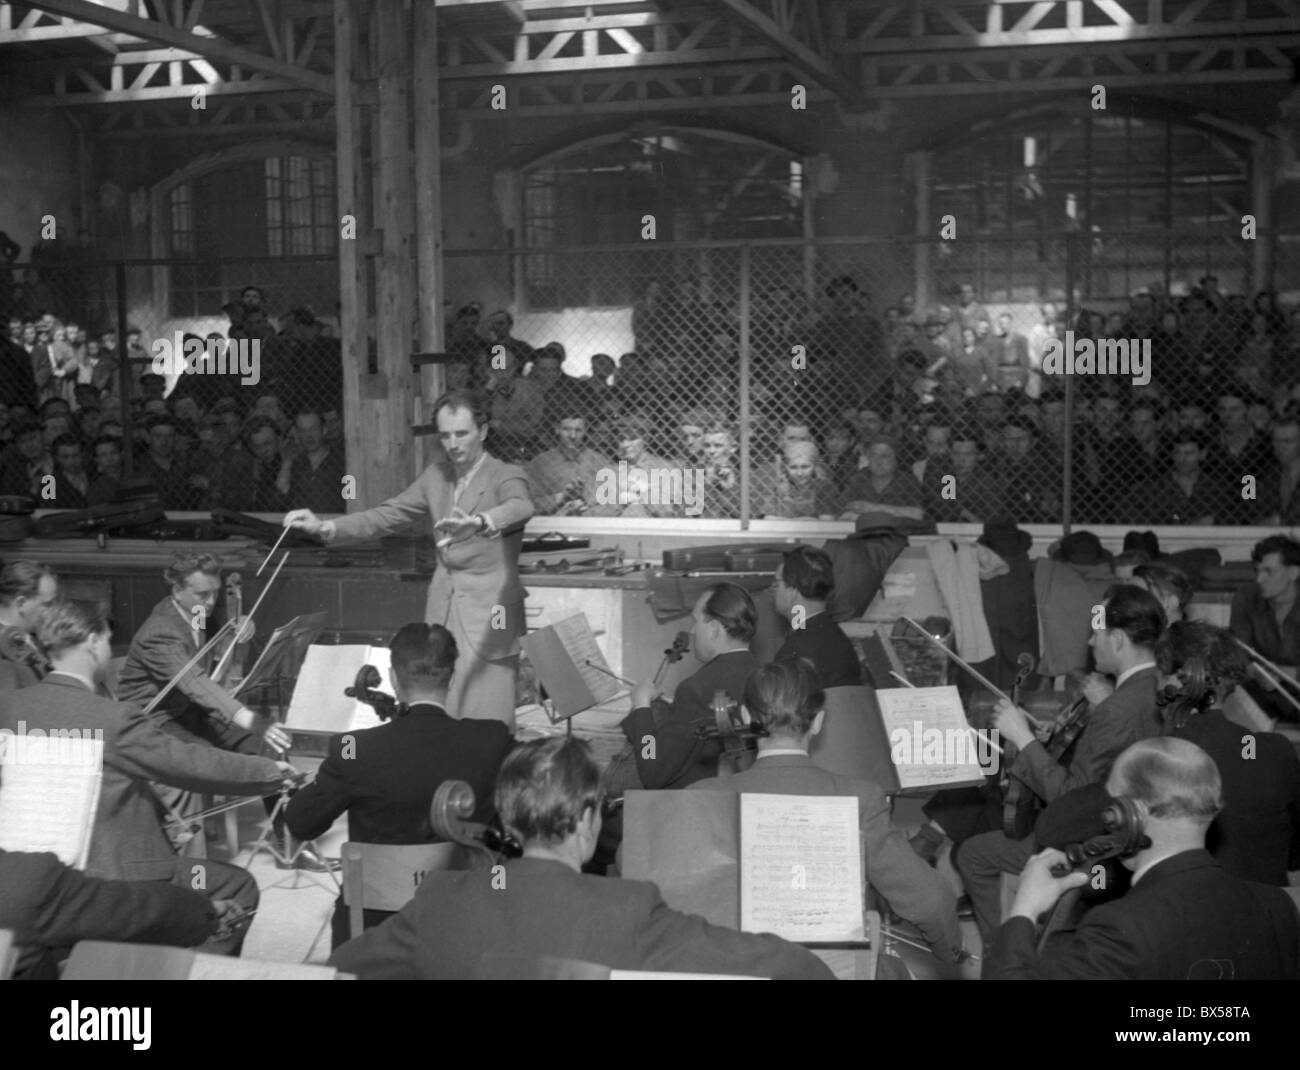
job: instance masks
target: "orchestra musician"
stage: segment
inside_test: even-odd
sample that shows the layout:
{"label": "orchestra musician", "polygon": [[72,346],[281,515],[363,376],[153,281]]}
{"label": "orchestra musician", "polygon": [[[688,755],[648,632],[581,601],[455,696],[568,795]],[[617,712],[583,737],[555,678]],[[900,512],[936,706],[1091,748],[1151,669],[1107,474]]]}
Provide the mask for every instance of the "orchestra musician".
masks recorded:
{"label": "orchestra musician", "polygon": [[757,739],[757,757],[752,768],[727,776],[693,782],[690,789],[807,796],[857,796],[865,880],[899,915],[917,926],[941,962],[957,961],[962,948],[954,897],[937,873],[916,856],[901,832],[892,827],[889,803],[880,787],[870,781],[835,775],[814,765],[808,751],[810,740],[822,729],[825,696],[814,664],[805,657],[777,660],[753,672],[744,686],[744,707],[767,734]]}
{"label": "orchestra musician", "polygon": [[832,560],[824,550],[801,545],[786,552],[774,575],[774,607],[780,615],[790,621],[791,631],[776,655],[776,661],[804,656],[814,663],[821,688],[862,685],[862,669],[853,644],[827,611],[827,604],[834,591],[834,572]]}
{"label": "orchestra musician", "polygon": [[444,625],[454,637],[461,656],[446,699],[452,717],[500,720],[513,732],[520,635],[524,634],[524,591],[516,569],[526,522],[535,512],[525,471],[489,455],[484,448],[489,416],[479,395],[466,391],[450,391],[433,403],[434,418],[445,457],[434,461],[404,492],[372,509],[324,521],[307,509],[295,509],[284,516],[284,525],[320,535],[327,540],[367,539],[396,533],[427,517],[432,517],[438,548],[438,567],[431,581],[426,604],[426,622]]}
{"label": "orchestra musician", "polygon": [[[1294,677],[1300,662],[1300,588],[1300,543],[1282,534],[1262,539],[1252,550],[1251,561],[1255,568],[1256,580],[1235,591],[1230,608],[1230,630],[1241,640]],[[1289,721],[1300,719],[1296,706],[1286,698],[1279,685],[1255,662],[1245,688],[1267,714]]]}
{"label": "orchestra musician", "polygon": [[[446,713],[446,695],[457,657],[456,641],[445,627],[411,622],[398,631],[391,642],[390,684],[403,709],[384,725],[334,736],[313,782],[294,794],[285,811],[288,830],[297,838],[310,841],[325,833],[340,815],[347,812],[349,841],[376,844],[412,844],[438,841],[429,824],[430,803],[438,786],[448,779],[469,782],[479,803],[471,819],[484,823],[492,818],[492,793],[497,771],[512,742],[506,726],[498,721],[453,719]],[[350,937],[348,912],[340,894],[333,917],[333,946],[338,947]],[[365,910],[364,923],[368,929],[386,920],[392,912]]]}
{"label": "orchestra musician", "polygon": [[[1004,700],[997,707],[994,724],[1001,737],[1018,749],[1008,775],[1018,780],[1045,805],[1075,788],[1105,780],[1117,755],[1132,743],[1162,733],[1156,702],[1157,680],[1154,646],[1165,625],[1164,611],[1152,593],[1129,584],[1112,587],[1105,600],[1103,627],[1094,630],[1090,642],[1098,670],[1116,677],[1115,691],[1091,710],[1081,734],[1067,752],[1054,759],[1037,737],[1024,711]],[[987,943],[999,925],[1001,873],[1018,873],[1037,849],[1033,836],[1015,841],[1001,829],[977,834],[959,845],[954,862],[966,886],[976,918]]]}
{"label": "orchestra musician", "polygon": [[[86,602],[63,601],[51,604],[43,613],[37,637],[53,663],[47,678],[34,686],[0,695],[0,727],[16,734],[35,731],[64,733],[63,739],[103,739],[102,782],[85,874],[111,880],[162,881],[203,892],[214,904],[233,899],[242,915],[255,910],[259,895],[256,881],[241,867],[206,859],[176,857],[161,826],[152,781],[192,791],[242,795],[276,791],[297,772],[287,763],[180,740],[133,703],[108,698],[102,685],[111,656],[111,631],[102,609]],[[244,936],[243,928],[210,937],[201,950],[238,955]]]}
{"label": "orchestra musician", "polygon": [[28,687],[38,682],[49,669],[48,659],[33,639],[42,609],[58,597],[58,578],[44,565],[33,561],[20,560],[8,563],[0,571],[0,692]]}
{"label": "orchestra musician", "polygon": [[725,692],[729,700],[739,704],[747,677],[758,666],[750,648],[757,630],[758,612],[749,592],[734,583],[720,583],[709,587],[696,601],[692,615],[692,649],[704,667],[678,685],[672,702],[658,701],[660,692],[650,680],[637,684],[632,693],[632,710],[620,726],[627,740],[640,784],[618,785],[654,789],[680,788],[715,774],[724,745],[716,739],[699,739],[695,731],[698,723],[714,724],[712,705],[716,691]]}
{"label": "orchestra musician", "polygon": [[1066,891],[1089,883],[1087,868],[1056,877],[1050,867],[1067,861],[1064,853],[1052,848],[1035,855],[1024,868],[1008,920],[1001,927],[982,971],[985,979],[1227,980],[1296,979],[1300,970],[1300,920],[1294,904],[1281,889],[1242,880],[1221,866],[1205,848],[1206,833],[1225,806],[1219,768],[1205,751],[1186,739],[1158,738],[1134,742],[1118,756],[1104,786],[1108,796],[1131,800],[1139,815],[1146,844],[1121,863],[1133,873],[1130,890],[1123,896],[1089,910],[1078,924],[1049,935],[1040,948],[1036,922]]}
{"label": "orchestra musician", "polygon": [[[151,702],[207,642],[212,630],[212,615],[221,586],[221,566],[214,556],[177,550],[164,574],[171,594],[159,601],[133,637],[117,681],[117,698],[144,706]],[[180,680],[151,713],[161,727],[186,743],[205,743],[223,750],[249,755],[261,755],[263,740],[279,753],[287,750],[291,739],[283,729],[261,718],[211,676],[226,649],[219,642]],[[194,810],[196,803],[187,792],[159,790],[163,804],[183,814]],[[293,868],[322,871],[332,867],[306,846],[298,854]],[[283,820],[279,817],[273,830],[286,857],[293,854],[283,842]],[[246,618],[236,623],[244,635],[250,634],[254,626]],[[272,814],[279,796],[270,796],[264,801],[268,815]]]}
{"label": "orchestra musician", "polygon": [[423,878],[413,900],[393,918],[335,950],[330,964],[365,979],[471,979],[492,971],[496,956],[525,963],[532,976],[540,975],[544,958],[559,958],[621,969],[696,972],[793,979],[832,979],[832,972],[812,953],[775,936],[734,931],[668,908],[654,883],[583,874],[582,867],[592,858],[601,829],[603,796],[600,770],[586,741],[560,737],[520,744],[507,756],[498,775],[494,804],[504,827],[523,847],[523,857],[492,867],[459,872],[433,871]]}

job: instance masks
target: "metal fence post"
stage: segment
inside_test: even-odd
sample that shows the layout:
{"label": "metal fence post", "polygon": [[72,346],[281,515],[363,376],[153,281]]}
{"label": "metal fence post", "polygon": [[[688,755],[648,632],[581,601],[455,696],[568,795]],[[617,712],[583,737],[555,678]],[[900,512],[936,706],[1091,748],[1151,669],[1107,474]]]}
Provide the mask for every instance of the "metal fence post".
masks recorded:
{"label": "metal fence post", "polygon": [[131,414],[132,372],[127,344],[127,306],[126,289],[127,277],[126,264],[119,260],[115,265],[116,295],[116,313],[118,340],[117,349],[119,356],[119,385],[121,410],[120,415],[123,439],[123,480],[130,480],[133,474],[133,431]]}
{"label": "metal fence post", "polygon": [[751,418],[750,389],[751,365],[751,248],[748,243],[740,248],[738,313],[739,317],[739,380],[740,402],[739,414],[740,432],[740,522],[742,530],[749,527],[751,515],[751,495],[752,485],[750,455],[750,422]]}

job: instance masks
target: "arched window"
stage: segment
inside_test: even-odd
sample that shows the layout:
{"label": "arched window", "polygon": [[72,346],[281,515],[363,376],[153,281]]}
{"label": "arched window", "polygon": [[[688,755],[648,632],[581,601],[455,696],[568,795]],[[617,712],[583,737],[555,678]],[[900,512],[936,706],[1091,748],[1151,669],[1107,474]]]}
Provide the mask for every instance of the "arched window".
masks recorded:
{"label": "arched window", "polygon": [[[338,232],[333,157],[326,155],[289,154],[266,147],[251,146],[242,151],[196,164],[163,186],[161,255],[210,263],[178,264],[172,268],[168,296],[170,316],[196,316],[219,308],[232,287],[244,286],[248,270],[231,261],[304,256],[332,257],[337,249]],[[311,295],[305,292],[297,303],[307,304]]]}
{"label": "arched window", "polygon": [[986,300],[1028,300],[1064,292],[1067,261],[1064,243],[1050,237],[1071,232],[1088,237],[1076,242],[1068,269],[1085,298],[1119,298],[1157,280],[1166,285],[1218,273],[1225,288],[1248,289],[1252,255],[1247,242],[1233,241],[1249,202],[1249,158],[1246,143],[1207,124],[1132,111],[1128,114],[1048,106],[978,125],[961,141],[936,150],[931,173],[931,217],[956,216],[959,237],[997,237],[1003,241],[952,243],[939,267],[941,285],[973,280]]}
{"label": "arched window", "polygon": [[[656,242],[802,236],[804,184],[802,157],[789,150],[754,138],[725,131],[659,125],[589,140],[542,158],[526,168],[522,176],[522,239],[529,254],[524,259],[524,299],[529,309],[628,306],[643,292],[646,278],[632,276],[625,253],[596,253],[577,258],[547,256],[548,251],[574,246],[641,243],[652,224]],[[665,261],[654,270],[674,274],[674,266]],[[649,261],[638,257],[642,275]]]}

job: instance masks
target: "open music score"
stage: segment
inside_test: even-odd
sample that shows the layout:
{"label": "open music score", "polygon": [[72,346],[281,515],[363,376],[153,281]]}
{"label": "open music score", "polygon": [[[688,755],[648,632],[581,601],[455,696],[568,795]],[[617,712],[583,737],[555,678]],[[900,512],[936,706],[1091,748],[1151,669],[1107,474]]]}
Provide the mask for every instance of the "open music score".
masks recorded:
{"label": "open music score", "polygon": [[901,790],[981,784],[986,773],[978,759],[985,749],[991,751],[986,742],[983,746],[966,718],[957,687],[950,686],[915,688],[883,688],[875,692]]}
{"label": "open music score", "polygon": [[771,932],[792,941],[841,941],[863,938],[863,878],[857,797],[812,797],[745,793],[740,795],[740,929],[750,932]]}
{"label": "open music score", "polygon": [[284,726],[288,730],[339,733],[374,727],[382,723],[372,706],[344,695],[344,689],[352,685],[359,669],[366,664],[374,665],[380,672],[382,690],[387,690],[388,671],[391,664],[391,652],[387,647],[360,645],[313,645],[308,648],[296,682]]}
{"label": "open music score", "polygon": [[610,701],[626,691],[608,665],[585,614],[578,613],[525,636],[520,642],[561,718],[568,718],[593,707]]}
{"label": "open music score", "polygon": [[0,743],[0,835],[0,848],[11,851],[36,853],[53,852],[64,864],[83,870],[87,862],[101,789],[103,742],[97,739],[75,739],[74,754],[59,753],[68,749],[66,740],[18,738],[8,734]]}

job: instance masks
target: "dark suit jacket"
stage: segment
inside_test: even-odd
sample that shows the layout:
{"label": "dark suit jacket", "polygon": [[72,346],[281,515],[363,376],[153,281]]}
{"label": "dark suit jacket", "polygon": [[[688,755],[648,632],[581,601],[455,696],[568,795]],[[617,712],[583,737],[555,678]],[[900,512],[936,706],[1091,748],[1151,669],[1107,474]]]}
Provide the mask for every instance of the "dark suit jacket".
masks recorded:
{"label": "dark suit jacket", "polygon": [[856,796],[859,801],[859,819],[866,881],[881,894],[899,915],[917,926],[942,960],[953,961],[962,946],[953,894],[934,871],[917,855],[901,832],[892,827],[889,805],[881,788],[869,781],[835,775],[814,765],[807,755],[777,755],[758,758],[752,768],[732,776],[699,781],[691,785],[693,789],[809,796]]}
{"label": "dark suit jacket", "polygon": [[792,628],[776,656],[776,660],[795,657],[806,657],[814,663],[821,688],[862,685],[862,669],[853,644],[826,611],[805,619],[804,628]]}
{"label": "dark suit jacket", "polygon": [[[467,514],[485,513],[503,536],[472,535],[438,551],[438,566],[430,584],[426,606],[426,622],[447,625],[454,606],[472,649],[461,649],[461,658],[471,656],[484,660],[499,660],[519,653],[518,636],[524,633],[524,590],[516,571],[525,522],[534,514],[527,477],[523,470],[488,455],[457,503]],[[456,477],[450,462],[431,464],[405,491],[377,507],[335,519],[335,539],[367,539],[397,533],[428,517],[435,521],[452,516]],[[504,607],[506,627],[499,627],[495,606]]]}
{"label": "dark suit jacket", "polygon": [[473,979],[484,954],[505,951],[522,958],[553,956],[624,969],[727,973],[788,979],[831,979],[831,973],[812,953],[769,934],[745,934],[669,909],[653,883],[581,874],[559,862],[527,857],[506,863],[502,881],[489,869],[431,872],[424,878],[413,900],[395,917],[339,948],[330,959],[331,964],[366,979]]}
{"label": "dark suit jacket", "polygon": [[[744,683],[758,665],[749,649],[718,655],[693,675],[679,683],[672,703],[656,702],[654,706],[634,709],[620,725],[632,747],[642,785],[647,789],[682,788],[695,781],[716,775],[722,744],[716,740],[698,740],[695,734],[696,723],[703,722],[713,726],[712,700],[716,691],[723,690],[739,704],[743,695]],[[647,736],[654,737],[653,758],[646,758]]]}
{"label": "dark suit jacket", "polygon": [[1206,848],[1228,872],[1244,880],[1281,886],[1288,884],[1288,870],[1300,866],[1300,759],[1289,739],[1274,733],[1254,733],[1226,719],[1221,711],[1214,709],[1190,717],[1185,725],[1169,733],[1197,744],[1215,760],[1223,783],[1224,809],[1207,833]]}
{"label": "dark suit jacket", "polygon": [[1104,781],[1116,757],[1133,742],[1162,734],[1156,703],[1157,672],[1152,666],[1136,673],[1091,712],[1085,728],[1075,743],[1068,765],[1062,765],[1052,758],[1042,744],[1035,740],[1018,753],[1010,768],[1010,774],[1021,780],[1044,802],[1049,802],[1077,787]]}
{"label": "dark suit jacket", "polygon": [[407,844],[436,841],[429,824],[429,809],[435,789],[445,780],[465,780],[474,788],[477,808],[472,820],[489,821],[493,812],[492,799],[497,771],[513,740],[501,721],[451,719],[439,706],[423,703],[413,706],[409,712],[378,727],[334,736],[313,782],[295,794],[284,813],[291,834],[306,841],[324,834],[341,814],[347,812],[350,841],[383,844]]}
{"label": "dark suit jacket", "polygon": [[[169,595],[158,603],[133,638],[118,678],[117,691],[120,699],[145,705],[158,693],[214,633],[215,623],[209,618],[207,632],[196,633]],[[205,711],[215,711],[226,718],[232,717],[244,704],[213,682],[208,673],[216,666],[225,644],[218,643],[176,686],[156,709],[155,715],[180,717],[194,705]]]}
{"label": "dark suit jacket", "polygon": [[102,786],[86,871],[88,875],[118,880],[165,880],[173,877],[175,855],[160,825],[158,804],[150,780],[192,791],[242,795],[264,795],[278,790],[283,778],[274,760],[232,753],[204,744],[185,744],[167,732],[137,706],[96,695],[74,677],[53,672],[35,686],[0,695],[0,728],[16,730],[21,720],[28,729],[102,731],[104,746]]}
{"label": "dark suit jacket", "polygon": [[199,892],[160,882],[108,881],[86,876],[60,862],[53,853],[20,853],[0,850],[0,929],[14,930],[16,944],[21,949],[14,977],[57,976],[41,967],[54,965],[44,961],[48,952],[70,947],[80,940],[109,940],[189,947],[203,942],[216,930],[216,915],[210,899]]}
{"label": "dark suit jacket", "polygon": [[1300,915],[1291,899],[1278,888],[1242,881],[1224,871],[1205,850],[1190,850],[1153,865],[1124,897],[1089,910],[1078,925],[1050,936],[1041,954],[1036,949],[1036,924],[1025,918],[1012,918],[1001,927],[983,970],[984,979],[1124,979],[1139,980],[1296,979],[1300,974]]}

